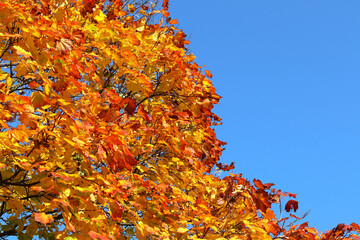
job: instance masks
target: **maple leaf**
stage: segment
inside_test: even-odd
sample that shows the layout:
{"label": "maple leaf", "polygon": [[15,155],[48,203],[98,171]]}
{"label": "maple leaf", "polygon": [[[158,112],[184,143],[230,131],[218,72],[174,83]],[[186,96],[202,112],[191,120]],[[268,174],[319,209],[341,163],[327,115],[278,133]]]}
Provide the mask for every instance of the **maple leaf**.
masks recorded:
{"label": "maple leaf", "polygon": [[[76,239],[83,237],[94,239],[177,239],[190,237],[195,239],[270,239],[281,236],[285,239],[330,239],[348,234],[352,237],[360,231],[358,224],[341,225],[324,235],[305,224],[294,226],[285,223],[289,218],[277,220],[271,206],[279,203],[282,196],[295,198],[296,194],[270,189],[274,184],[254,179],[253,183],[238,174],[229,173],[224,177],[219,176],[217,170],[229,171],[235,167],[234,162],[229,165],[221,163],[220,158],[225,143],[217,138],[213,126],[220,124],[221,119],[211,111],[220,99],[211,81],[212,75],[209,70],[203,71],[185,45],[190,44],[183,30],[177,28],[178,20],[170,18],[169,0],[157,1],[86,0],[48,1],[21,1],[5,0],[0,2],[0,129],[0,194],[2,225],[1,237],[5,238],[15,234],[17,238]],[[290,199],[284,209],[289,212],[298,210],[298,202]]]}
{"label": "maple leaf", "polygon": [[288,192],[285,193],[287,194],[291,197],[296,198],[297,194],[293,194]]}
{"label": "maple leaf", "polygon": [[210,72],[209,70],[205,70],[206,75],[210,78],[214,77],[213,76]]}
{"label": "maple leaf", "polygon": [[34,213],[34,217],[35,221],[39,222],[46,225],[46,224],[50,223],[54,221],[53,216],[49,215],[45,213]]}
{"label": "maple leaf", "polygon": [[170,21],[170,24],[174,24],[172,25],[178,24],[178,20],[176,19],[174,19]]}
{"label": "maple leaf", "polygon": [[143,105],[140,105],[138,109],[138,111],[139,115],[143,117],[145,121],[150,122],[152,119],[149,115],[145,110]]}
{"label": "maple leaf", "polygon": [[294,212],[296,212],[298,208],[298,201],[293,200],[289,200],[286,204],[285,206],[285,210],[288,212],[291,212],[289,211],[294,210]]}
{"label": "maple leaf", "polygon": [[169,7],[169,0],[163,0],[162,6],[166,11]]}
{"label": "maple leaf", "polygon": [[73,46],[73,42],[70,39],[62,38],[60,40],[56,42],[56,49],[61,52],[64,52],[71,51]]}
{"label": "maple leaf", "polygon": [[256,187],[262,189],[269,189],[273,186],[276,184],[270,183],[263,184],[260,180],[254,179],[253,181]]}
{"label": "maple leaf", "polygon": [[136,109],[136,100],[134,99],[128,98],[124,100],[124,103],[128,103],[127,104],[125,108],[125,110],[129,115],[133,115]]}
{"label": "maple leaf", "polygon": [[31,57],[31,53],[23,49],[22,47],[18,46],[14,46],[14,47],[16,50],[18,55],[23,55],[27,57]]}
{"label": "maple leaf", "polygon": [[122,205],[121,205],[117,202],[113,203],[110,203],[110,209],[112,217],[114,220],[119,218],[121,219],[123,211],[123,209]]}

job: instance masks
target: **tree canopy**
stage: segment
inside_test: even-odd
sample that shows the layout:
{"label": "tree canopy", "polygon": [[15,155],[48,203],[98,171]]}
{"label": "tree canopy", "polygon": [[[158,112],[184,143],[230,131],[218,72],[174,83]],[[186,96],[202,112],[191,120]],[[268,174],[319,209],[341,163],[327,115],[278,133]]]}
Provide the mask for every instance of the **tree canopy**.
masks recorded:
{"label": "tree canopy", "polygon": [[[256,179],[251,182],[238,174],[229,174],[221,179],[217,171],[230,171],[235,165],[222,164],[219,159],[225,143],[217,139],[213,126],[220,124],[222,120],[211,111],[219,100],[211,81],[212,74],[196,63],[194,55],[186,48],[189,43],[184,32],[176,26],[178,22],[170,17],[168,0],[159,1],[145,0],[5,0],[0,2],[0,232],[0,238],[16,236],[20,239],[31,239],[35,236],[44,239],[296,239],[359,239],[356,235],[360,230],[357,224],[346,225],[341,224],[323,235],[306,223],[296,224],[303,217],[294,215],[298,207],[295,194],[281,191]],[[292,213],[287,217],[276,218],[273,206],[283,201],[284,212]]]}

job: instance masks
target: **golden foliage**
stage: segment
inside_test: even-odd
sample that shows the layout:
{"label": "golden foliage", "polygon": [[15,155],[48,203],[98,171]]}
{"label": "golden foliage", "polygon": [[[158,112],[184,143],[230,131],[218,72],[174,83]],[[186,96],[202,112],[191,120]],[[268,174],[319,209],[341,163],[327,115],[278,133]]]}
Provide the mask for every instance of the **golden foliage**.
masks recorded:
{"label": "golden foliage", "polygon": [[[218,163],[224,143],[218,140],[212,127],[222,120],[210,110],[219,100],[211,81],[212,74],[207,70],[203,73],[186,47],[189,42],[182,30],[176,28],[177,20],[171,20],[168,10],[170,4],[165,0],[160,7],[150,1],[92,0],[5,0],[0,3],[0,184],[1,220],[0,237],[15,235],[20,239],[31,239],[35,236],[46,239],[159,239],[334,239],[359,230],[359,225],[341,226],[320,237],[317,231],[304,225],[283,227],[283,219],[277,220],[271,206],[282,198],[295,195],[269,189],[272,184],[263,184],[257,179],[253,185],[238,174],[220,178],[214,174],[215,168],[226,171],[234,167]],[[289,209],[297,209],[297,201],[291,200]]]}

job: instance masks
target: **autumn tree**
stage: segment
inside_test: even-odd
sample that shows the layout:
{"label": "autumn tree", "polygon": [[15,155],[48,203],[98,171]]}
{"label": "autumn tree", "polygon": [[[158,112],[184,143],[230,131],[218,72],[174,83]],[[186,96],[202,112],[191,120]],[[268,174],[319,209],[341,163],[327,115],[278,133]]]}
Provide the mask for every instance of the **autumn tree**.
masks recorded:
{"label": "autumn tree", "polygon": [[228,171],[234,167],[218,162],[225,143],[217,139],[212,126],[219,124],[221,119],[212,112],[212,108],[219,100],[211,81],[212,74],[198,65],[186,47],[189,43],[184,32],[176,27],[177,21],[170,18],[168,1],[92,0],[2,0],[0,6],[0,238],[15,236],[19,239],[32,239],[36,237],[44,239],[285,239],[326,239],[355,238],[359,225],[339,225],[328,233],[319,235],[318,231],[305,225],[295,225],[299,217],[291,215],[289,220],[276,218],[271,206],[287,200],[284,211],[293,213],[299,207],[293,194],[281,192],[258,180],[250,182],[239,175],[217,176],[215,171]]}

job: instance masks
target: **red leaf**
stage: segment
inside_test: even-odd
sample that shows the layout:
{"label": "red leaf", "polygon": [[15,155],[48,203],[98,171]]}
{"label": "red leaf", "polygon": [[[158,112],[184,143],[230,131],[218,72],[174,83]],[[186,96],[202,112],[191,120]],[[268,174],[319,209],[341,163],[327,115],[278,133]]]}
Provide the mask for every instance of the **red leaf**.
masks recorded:
{"label": "red leaf", "polygon": [[112,20],[116,19],[116,16],[113,10],[110,10],[107,14],[107,18],[108,20]]}
{"label": "red leaf", "polygon": [[280,195],[285,198],[286,197],[288,196],[284,193],[280,191],[282,190],[278,190],[276,193]]}
{"label": "red leaf", "polygon": [[77,29],[73,31],[71,35],[71,39],[72,39],[78,44],[85,43],[85,39],[84,34],[81,30]]}
{"label": "red leaf", "polygon": [[213,114],[209,108],[203,107],[201,105],[200,111],[206,115],[208,116],[212,116]]}
{"label": "red leaf", "polygon": [[352,223],[351,226],[355,229],[360,230],[360,226],[358,224],[354,223]]}
{"label": "red leaf", "polygon": [[285,193],[287,194],[291,197],[296,198],[297,194],[293,194],[288,192]]}
{"label": "red leaf", "polygon": [[289,212],[293,209],[295,213],[297,211],[298,207],[298,201],[293,200],[289,200],[285,206],[285,210],[288,212]]}
{"label": "red leaf", "polygon": [[138,112],[140,116],[144,118],[145,121],[150,122],[152,119],[144,109],[144,106],[142,105],[140,105],[138,109]]}
{"label": "red leaf", "polygon": [[270,183],[263,184],[260,180],[254,179],[253,181],[256,187],[260,189],[265,190],[269,189],[276,184]]}
{"label": "red leaf", "polygon": [[292,214],[290,214],[290,216],[299,220],[302,218],[296,216]]}
{"label": "red leaf", "polygon": [[229,171],[235,168],[234,163],[233,161],[230,165],[224,164],[224,165],[222,169],[224,171]]}
{"label": "red leaf", "polygon": [[39,87],[40,85],[34,81],[33,80],[30,84],[29,82],[29,86],[31,89],[35,89]]}
{"label": "red leaf", "polygon": [[345,224],[341,223],[340,224],[339,223],[335,229],[334,227],[334,231],[344,231],[345,230],[347,226]]}
{"label": "red leaf", "polygon": [[85,0],[84,3],[84,8],[81,9],[81,13],[84,17],[88,11],[88,13],[93,13],[93,9],[95,9],[96,2],[94,1],[96,0]]}
{"label": "red leaf", "polygon": [[259,188],[260,189],[264,189],[264,187],[261,181],[256,179],[253,180],[253,181],[255,185],[255,187]]}
{"label": "red leaf", "polygon": [[124,100],[127,102],[127,107],[126,105],[125,110],[129,115],[133,115],[134,111],[135,113],[136,107],[136,100],[131,98],[128,98]]}
{"label": "red leaf", "polygon": [[265,189],[269,189],[276,184],[270,183],[265,183],[267,184],[263,184],[265,188]]}
{"label": "red leaf", "polygon": [[286,221],[290,218],[288,217],[284,218],[283,218],[278,221],[279,223],[283,221]]}
{"label": "red leaf", "polygon": [[130,152],[128,148],[124,147],[123,148],[123,152],[125,157],[125,161],[129,163],[132,166],[137,165],[137,162],[135,158],[131,152]]}
{"label": "red leaf", "polygon": [[169,6],[169,0],[163,0],[163,2],[162,7],[166,10],[168,10]]}
{"label": "red leaf", "polygon": [[81,76],[79,71],[78,70],[77,66],[76,65],[72,65],[71,70],[72,68],[72,72],[71,72],[73,76],[77,79],[81,79]]}
{"label": "red leaf", "polygon": [[303,229],[307,227],[308,227],[308,222],[306,222],[302,223],[299,227],[299,229]]}
{"label": "red leaf", "polygon": [[123,207],[117,202],[112,202],[111,204],[110,202],[110,207],[112,219],[115,220],[122,217],[123,209]]}

